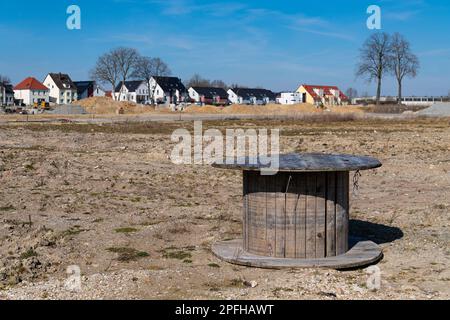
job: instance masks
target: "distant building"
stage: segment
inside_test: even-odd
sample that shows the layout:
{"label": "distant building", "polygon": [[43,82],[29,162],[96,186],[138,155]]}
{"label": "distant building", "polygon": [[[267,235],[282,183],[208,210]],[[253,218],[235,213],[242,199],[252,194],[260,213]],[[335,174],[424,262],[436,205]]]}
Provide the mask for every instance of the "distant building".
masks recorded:
{"label": "distant building", "polygon": [[303,103],[303,96],[301,93],[295,92],[281,92],[277,97],[277,103],[284,105],[292,105],[296,104]]}
{"label": "distant building", "polygon": [[329,106],[338,105],[345,105],[349,103],[348,97],[336,86],[309,85],[304,84],[299,87],[297,91],[298,93],[302,94],[302,101],[308,103],[316,105],[316,106],[321,105]]}
{"label": "distant building", "polygon": [[18,100],[19,104],[23,104],[29,106],[36,104],[47,103],[49,102],[49,89],[43,84],[34,78],[30,77],[24,80],[18,84],[14,87],[14,99]]}
{"label": "distant building", "polygon": [[136,80],[134,81],[126,81],[116,86],[114,95],[117,101],[126,101],[133,102],[139,104],[149,104],[149,98],[148,85],[145,80]]}
{"label": "distant building", "polygon": [[74,83],[77,88],[77,99],[79,100],[88,98],[93,97],[104,97],[106,93],[105,92],[101,87],[97,85],[98,84],[94,81],[76,81]]}
{"label": "distant building", "polygon": [[44,81],[45,86],[49,89],[50,102],[58,104],[70,104],[78,99],[77,96],[77,88],[69,76],[69,75],[61,73],[49,73]]}
{"label": "distant building", "polygon": [[227,105],[229,102],[228,98],[228,94],[225,89],[221,88],[209,87],[192,87],[188,89],[190,99],[197,103],[215,105]]}
{"label": "distant building", "polygon": [[[403,96],[401,102],[403,105],[410,106],[428,107],[438,102],[450,102],[450,96]],[[376,96],[370,96],[368,97],[360,97],[352,99],[352,104],[364,104],[362,105],[375,104],[376,102]],[[398,104],[398,98],[391,96],[381,96],[380,99],[380,103],[385,104]]]}
{"label": "distant building", "polygon": [[10,106],[14,105],[14,93],[13,86],[9,84],[4,83],[0,83],[0,106]]}
{"label": "distant building", "polygon": [[185,102],[188,98],[188,92],[180,79],[176,77],[169,77],[155,76],[150,79],[150,83],[151,91],[150,97],[153,103],[164,104],[173,104],[177,105],[181,102]]}
{"label": "distant building", "polygon": [[276,95],[272,91],[265,89],[260,89],[238,88],[233,88],[228,90],[228,98],[232,104],[238,104],[261,105],[263,105],[276,102]]}

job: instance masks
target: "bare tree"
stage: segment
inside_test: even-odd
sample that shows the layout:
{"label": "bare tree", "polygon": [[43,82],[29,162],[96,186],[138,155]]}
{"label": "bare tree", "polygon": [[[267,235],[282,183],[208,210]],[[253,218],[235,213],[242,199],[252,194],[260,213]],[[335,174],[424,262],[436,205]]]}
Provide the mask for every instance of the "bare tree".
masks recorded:
{"label": "bare tree", "polygon": [[99,57],[94,68],[90,72],[92,79],[99,81],[101,83],[107,83],[111,84],[112,88],[112,98],[116,101],[115,91],[116,85],[119,79],[120,75],[120,68],[115,57],[114,57],[111,52],[103,55]]}
{"label": "bare tree", "polygon": [[228,89],[228,87],[226,83],[224,81],[220,80],[212,80],[214,81],[210,81],[212,82],[210,83],[212,87],[218,88],[222,88],[226,90]]}
{"label": "bare tree", "polygon": [[392,37],[390,49],[390,54],[389,58],[391,71],[397,80],[398,86],[398,96],[397,100],[399,104],[401,104],[402,98],[402,85],[404,77],[412,77],[412,78],[416,76],[420,66],[417,56],[413,54],[411,50],[410,44],[400,33],[395,33]]}
{"label": "bare tree", "polygon": [[154,58],[153,57],[152,62],[154,66],[154,76],[170,76],[172,73],[167,63],[165,63],[162,59],[158,58]]}
{"label": "bare tree", "polygon": [[346,94],[350,101],[351,101],[358,96],[358,93],[356,89],[352,88],[348,88],[346,91]]}
{"label": "bare tree", "polygon": [[150,81],[153,76],[168,76],[171,72],[167,64],[159,58],[139,57],[136,64],[134,72],[133,71],[132,77],[143,79],[146,81],[148,88],[149,96],[149,100],[154,104],[154,89],[152,89]]}
{"label": "bare tree", "polygon": [[123,47],[115,48],[111,53],[119,68],[120,76],[123,85],[130,76],[134,74],[135,69],[139,60],[140,56],[136,49]]}
{"label": "bare tree", "polygon": [[231,84],[229,88],[233,89],[240,88],[247,88],[247,86],[241,85],[237,83],[232,83],[234,84]]}
{"label": "bare tree", "polygon": [[136,67],[133,74],[133,78],[134,77],[146,80],[148,90],[149,98],[150,102],[153,103],[153,96],[151,93],[152,91],[150,81],[155,72],[154,63],[153,64],[153,59],[149,57],[140,57],[137,62]]}
{"label": "bare tree", "polygon": [[375,33],[367,39],[360,50],[360,61],[357,67],[356,77],[366,77],[370,83],[375,79],[377,83],[376,105],[380,103],[382,80],[383,76],[389,71],[389,66],[390,36],[386,33]]}
{"label": "bare tree", "polygon": [[211,82],[209,80],[202,77],[198,74],[194,74],[186,83],[186,87],[209,87],[211,86]]}

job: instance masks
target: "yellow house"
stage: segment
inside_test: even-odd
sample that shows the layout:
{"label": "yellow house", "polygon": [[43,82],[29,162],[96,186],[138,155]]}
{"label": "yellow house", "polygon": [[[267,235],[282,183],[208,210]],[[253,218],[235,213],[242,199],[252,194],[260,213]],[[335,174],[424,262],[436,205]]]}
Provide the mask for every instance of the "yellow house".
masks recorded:
{"label": "yellow house", "polygon": [[303,84],[295,91],[302,94],[303,102],[309,103],[317,106],[322,105],[328,106],[339,105],[348,105],[349,101],[348,97],[336,86],[329,86],[309,85]]}

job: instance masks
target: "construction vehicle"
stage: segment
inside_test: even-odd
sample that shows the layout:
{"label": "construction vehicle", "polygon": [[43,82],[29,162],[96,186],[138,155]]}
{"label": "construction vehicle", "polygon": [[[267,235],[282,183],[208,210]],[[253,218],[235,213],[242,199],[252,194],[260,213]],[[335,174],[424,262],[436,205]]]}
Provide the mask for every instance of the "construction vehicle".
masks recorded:
{"label": "construction vehicle", "polygon": [[45,110],[49,109],[49,104],[50,103],[43,101],[39,103],[37,102],[34,103],[34,108],[36,109],[40,108],[39,109]]}

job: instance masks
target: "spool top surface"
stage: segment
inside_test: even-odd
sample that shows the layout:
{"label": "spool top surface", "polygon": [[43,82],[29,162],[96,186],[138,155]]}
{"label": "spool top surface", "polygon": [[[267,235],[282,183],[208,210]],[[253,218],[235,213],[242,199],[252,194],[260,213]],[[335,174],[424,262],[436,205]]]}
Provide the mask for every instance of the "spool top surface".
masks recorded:
{"label": "spool top surface", "polygon": [[[381,162],[375,158],[364,156],[358,156],[342,154],[330,154],[308,153],[302,154],[284,154],[279,156],[279,172],[319,172],[342,171],[347,171],[366,170],[378,168],[382,166]],[[213,164],[213,167],[227,169],[258,171],[269,169],[274,169],[274,163],[262,164],[260,159],[245,157],[247,158],[239,158],[234,160],[234,163],[228,164]]]}

